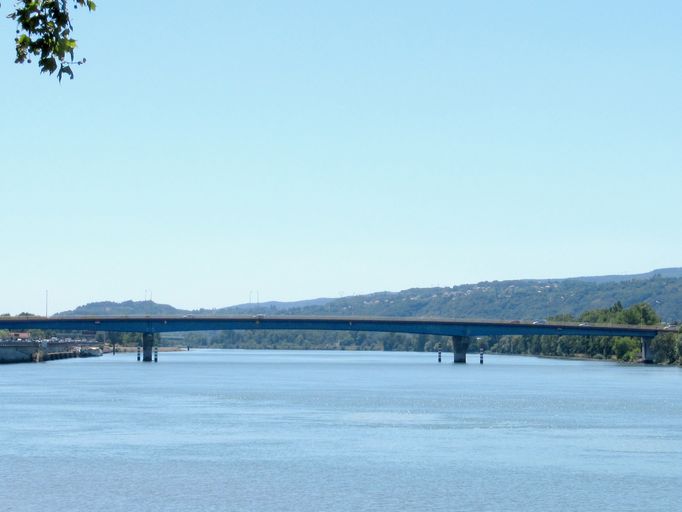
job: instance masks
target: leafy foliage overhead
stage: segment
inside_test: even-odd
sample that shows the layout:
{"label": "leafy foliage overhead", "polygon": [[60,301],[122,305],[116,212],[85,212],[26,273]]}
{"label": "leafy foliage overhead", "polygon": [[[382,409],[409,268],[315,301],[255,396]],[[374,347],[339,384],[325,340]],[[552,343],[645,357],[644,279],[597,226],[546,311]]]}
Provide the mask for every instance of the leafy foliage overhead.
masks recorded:
{"label": "leafy foliage overhead", "polygon": [[17,23],[15,42],[16,48],[16,63],[32,63],[32,56],[39,58],[38,63],[41,73],[46,72],[53,74],[56,70],[59,81],[65,73],[73,80],[74,74],[72,68],[73,64],[80,65],[86,62],[85,58],[75,61],[74,52],[77,46],[76,40],[72,36],[73,29],[70,13],[70,3],[73,9],[86,8],[90,11],[94,11],[97,5],[91,0],[21,0],[15,2],[15,9],[7,16]]}

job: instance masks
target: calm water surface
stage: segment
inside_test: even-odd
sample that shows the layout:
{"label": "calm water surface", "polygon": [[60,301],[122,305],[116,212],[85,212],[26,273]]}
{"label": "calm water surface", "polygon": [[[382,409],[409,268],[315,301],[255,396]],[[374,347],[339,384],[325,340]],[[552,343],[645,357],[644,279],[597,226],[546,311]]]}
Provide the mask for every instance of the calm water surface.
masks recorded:
{"label": "calm water surface", "polygon": [[161,353],[159,364],[139,364],[133,354],[0,367],[0,511],[321,511],[435,510],[500,511],[614,511],[677,510],[682,479],[682,369],[488,355],[482,367],[472,355],[469,366],[437,365],[435,354],[277,351],[204,351]]}

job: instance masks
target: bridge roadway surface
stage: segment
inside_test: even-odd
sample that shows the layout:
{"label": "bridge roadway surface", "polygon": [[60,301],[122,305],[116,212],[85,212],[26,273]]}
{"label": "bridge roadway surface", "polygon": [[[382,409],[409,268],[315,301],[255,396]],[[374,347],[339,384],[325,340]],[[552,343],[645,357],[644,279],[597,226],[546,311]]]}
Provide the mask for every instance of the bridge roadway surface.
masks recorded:
{"label": "bridge roadway surface", "polygon": [[510,321],[460,320],[440,318],[364,317],[289,316],[249,315],[244,316],[113,316],[53,317],[0,317],[0,329],[19,330],[37,329],[56,330],[108,331],[154,333],[190,331],[245,330],[317,330],[385,332],[469,337],[499,335],[564,335],[587,336],[627,336],[643,338],[652,338],[660,332],[669,332],[663,326],[599,325],[581,325],[574,323],[537,323]]}

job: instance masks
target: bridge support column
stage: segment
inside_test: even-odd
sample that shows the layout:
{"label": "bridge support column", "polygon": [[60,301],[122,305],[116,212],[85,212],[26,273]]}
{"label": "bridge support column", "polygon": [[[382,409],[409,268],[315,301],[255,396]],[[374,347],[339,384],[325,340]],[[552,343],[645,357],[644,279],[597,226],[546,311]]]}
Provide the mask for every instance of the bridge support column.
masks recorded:
{"label": "bridge support column", "polygon": [[152,362],[152,355],[154,343],[154,333],[143,333],[143,341],[142,345],[143,351],[143,362]]}
{"label": "bridge support column", "polygon": [[459,363],[466,364],[466,355],[470,342],[470,338],[466,336],[452,336],[452,341],[454,356],[454,363]]}
{"label": "bridge support column", "polygon": [[641,337],[642,351],[642,358],[641,362],[649,364],[653,363],[653,356],[651,352],[650,346],[651,342],[651,338],[645,337]]}

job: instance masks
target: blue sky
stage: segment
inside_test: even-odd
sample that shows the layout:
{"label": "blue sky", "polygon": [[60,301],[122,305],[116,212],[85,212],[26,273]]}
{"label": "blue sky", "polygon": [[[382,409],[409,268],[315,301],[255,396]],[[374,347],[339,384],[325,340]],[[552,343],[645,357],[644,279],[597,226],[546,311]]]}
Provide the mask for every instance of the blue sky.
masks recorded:
{"label": "blue sky", "polygon": [[268,1],[144,2],[99,0],[97,13],[76,16],[76,37],[87,62],[70,82],[39,75],[35,66],[13,65],[13,24],[4,18],[9,4],[0,7],[0,110],[0,165],[2,250],[0,312],[44,311],[44,292],[49,289],[51,313],[96,300],[140,300],[152,289],[154,300],[182,307],[217,307],[256,300],[289,300],[491,280],[639,272],[682,264],[678,198],[682,183],[682,65],[682,5],[678,2],[416,2],[386,1],[358,2]]}

